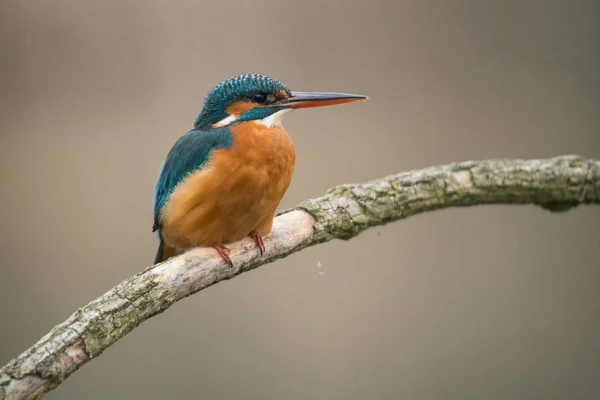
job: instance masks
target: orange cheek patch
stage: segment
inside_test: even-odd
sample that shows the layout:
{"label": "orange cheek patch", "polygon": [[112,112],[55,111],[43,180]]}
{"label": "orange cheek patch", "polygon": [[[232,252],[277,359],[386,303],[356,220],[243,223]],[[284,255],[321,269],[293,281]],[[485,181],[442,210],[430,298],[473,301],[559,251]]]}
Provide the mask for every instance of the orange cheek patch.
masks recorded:
{"label": "orange cheek patch", "polygon": [[232,104],[226,110],[229,115],[240,116],[244,114],[250,110],[256,107],[256,105],[249,101],[244,101],[239,101]]}
{"label": "orange cheek patch", "polygon": [[280,100],[288,98],[289,96],[287,92],[283,90],[276,91],[274,95],[277,100]]}

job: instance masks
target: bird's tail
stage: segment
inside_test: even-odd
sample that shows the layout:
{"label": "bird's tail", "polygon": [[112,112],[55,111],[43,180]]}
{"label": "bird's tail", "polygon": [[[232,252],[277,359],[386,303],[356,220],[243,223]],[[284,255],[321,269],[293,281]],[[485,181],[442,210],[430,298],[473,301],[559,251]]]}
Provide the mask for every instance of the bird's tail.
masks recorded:
{"label": "bird's tail", "polygon": [[176,249],[170,246],[160,237],[160,241],[158,249],[155,257],[154,264],[156,264],[164,261],[178,254]]}

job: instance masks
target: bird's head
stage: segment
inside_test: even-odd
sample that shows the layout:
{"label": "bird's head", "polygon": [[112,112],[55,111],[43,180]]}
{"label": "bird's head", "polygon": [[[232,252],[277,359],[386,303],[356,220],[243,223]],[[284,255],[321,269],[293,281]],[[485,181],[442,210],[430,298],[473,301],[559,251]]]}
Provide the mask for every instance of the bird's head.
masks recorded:
{"label": "bird's head", "polygon": [[217,85],[210,91],[205,100],[204,106],[195,123],[195,129],[204,129],[225,126],[230,124],[251,121],[261,122],[269,127],[275,125],[280,124],[282,116],[293,109],[325,106],[351,102],[368,99],[366,96],[340,93],[316,92],[296,92],[292,91],[282,83],[272,78],[257,74],[244,74],[229,79]]}

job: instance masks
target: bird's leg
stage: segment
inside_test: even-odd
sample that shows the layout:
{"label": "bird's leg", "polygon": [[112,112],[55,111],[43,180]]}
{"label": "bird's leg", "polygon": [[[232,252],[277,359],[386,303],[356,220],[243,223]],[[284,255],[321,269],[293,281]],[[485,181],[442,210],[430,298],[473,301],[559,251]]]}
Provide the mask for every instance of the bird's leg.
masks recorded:
{"label": "bird's leg", "polygon": [[250,235],[255,241],[260,251],[261,256],[264,254],[265,250],[265,248],[262,236],[254,232],[251,232]]}
{"label": "bird's leg", "polygon": [[229,257],[229,254],[230,250],[226,247],[220,244],[214,244],[213,246],[224,261],[228,263],[230,267],[233,267],[233,264]]}

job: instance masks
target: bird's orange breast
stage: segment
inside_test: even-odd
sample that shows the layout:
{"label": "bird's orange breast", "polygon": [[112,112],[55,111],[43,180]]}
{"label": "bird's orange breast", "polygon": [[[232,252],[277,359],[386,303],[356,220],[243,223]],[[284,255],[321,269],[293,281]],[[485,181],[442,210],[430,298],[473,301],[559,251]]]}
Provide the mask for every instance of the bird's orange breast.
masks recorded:
{"label": "bird's orange breast", "polygon": [[278,206],[290,183],[295,163],[295,151],[292,141],[282,126],[267,127],[254,122],[247,122],[232,126],[233,144],[230,148],[217,150],[213,152],[207,164],[180,183],[170,196],[161,214],[161,234],[166,243],[177,248],[185,248],[202,245],[224,244],[239,240],[254,232],[263,235],[270,233],[273,219]]}

